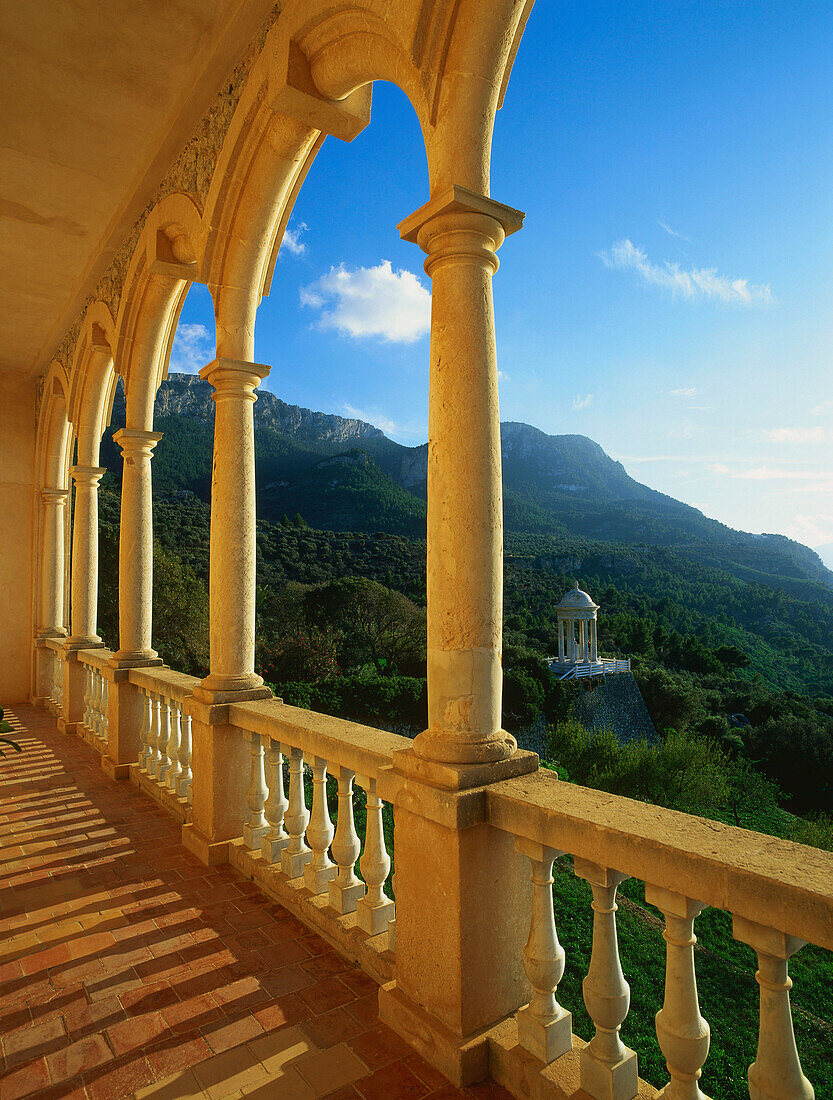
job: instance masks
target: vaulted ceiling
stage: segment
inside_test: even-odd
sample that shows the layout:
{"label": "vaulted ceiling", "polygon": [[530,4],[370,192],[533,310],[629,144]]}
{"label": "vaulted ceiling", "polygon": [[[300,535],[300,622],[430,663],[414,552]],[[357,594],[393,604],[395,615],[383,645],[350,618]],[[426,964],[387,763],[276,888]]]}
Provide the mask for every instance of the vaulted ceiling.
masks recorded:
{"label": "vaulted ceiling", "polygon": [[0,367],[35,375],[45,369],[56,347],[242,53],[273,6],[272,0],[52,0],[47,3],[0,0],[0,338]]}

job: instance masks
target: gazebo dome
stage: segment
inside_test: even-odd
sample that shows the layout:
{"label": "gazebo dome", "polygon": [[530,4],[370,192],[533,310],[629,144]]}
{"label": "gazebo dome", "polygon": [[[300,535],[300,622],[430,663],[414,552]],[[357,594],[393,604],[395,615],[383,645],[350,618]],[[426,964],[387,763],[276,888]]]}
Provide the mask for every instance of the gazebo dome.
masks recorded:
{"label": "gazebo dome", "polygon": [[590,595],[585,591],[579,588],[578,582],[576,582],[573,589],[568,591],[556,607],[556,611],[598,611],[599,605],[595,604]]}

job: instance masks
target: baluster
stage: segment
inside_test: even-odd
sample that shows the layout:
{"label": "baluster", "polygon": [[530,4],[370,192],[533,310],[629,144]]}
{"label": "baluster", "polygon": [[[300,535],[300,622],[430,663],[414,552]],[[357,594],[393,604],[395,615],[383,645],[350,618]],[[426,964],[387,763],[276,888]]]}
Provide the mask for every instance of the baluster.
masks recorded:
{"label": "baluster", "polygon": [[56,653],[54,663],[54,691],[55,709],[58,714],[62,713],[63,689],[63,664],[60,656]]}
{"label": "baluster", "polygon": [[289,843],[289,837],[284,828],[284,816],[289,804],[284,792],[283,767],[283,757],[280,743],[271,738],[266,753],[268,797],[264,807],[264,815],[270,827],[269,831],[261,839],[261,852],[265,861],[271,864],[278,862],[283,851]]}
{"label": "baluster", "polygon": [[[392,952],[396,952],[396,919],[395,915],[388,921],[388,949]],[[392,892],[395,897],[396,889],[396,875],[395,871],[391,878]]]}
{"label": "baluster", "polygon": [[759,1037],[756,1058],[748,1072],[750,1100],[815,1100],[814,1088],[803,1074],[796,1045],[790,1003],[791,980],[788,974],[788,959],[804,946],[804,941],[738,916],[733,916],[733,933],[735,938],[751,946],[756,953],[759,967],[755,976],[760,989]]}
{"label": "baluster", "polygon": [[367,817],[365,845],[360,864],[362,874],[367,885],[367,894],[356,902],[357,926],[371,936],[387,931],[389,922],[395,915],[394,902],[384,893],[384,885],[390,870],[390,859],[386,850],[383,828],[382,808],[383,804],[377,793],[376,779],[362,777],[360,781],[367,794]]}
{"label": "baluster", "polygon": [[141,687],[139,691],[141,700],[142,718],[139,732],[140,748],[138,759],[138,764],[141,771],[146,773],[148,769],[148,760],[150,753],[149,739],[152,721],[152,703],[149,692]]}
{"label": "baluster", "polygon": [[192,799],[192,772],[191,767],[192,745],[191,714],[181,713],[179,760],[181,768],[181,773],[177,778],[176,793],[179,798],[185,798],[190,803]]}
{"label": "baluster", "polygon": [[694,947],[697,941],[693,929],[695,919],[705,907],[702,903],[665,889],[646,884],[646,900],[661,910],[665,918],[666,966],[664,1004],[655,1018],[657,1036],[671,1079],[658,1095],[665,1100],[708,1100],[698,1086],[703,1066],[708,1054],[710,1039],[709,1025],[700,1014],[694,960]]}
{"label": "baluster", "polygon": [[576,857],[574,867],[576,876],[588,881],[592,887],[594,918],[591,962],[583,987],[585,1004],[595,1027],[595,1035],[581,1053],[580,1062],[581,1088],[597,1100],[630,1100],[638,1094],[637,1054],[622,1044],[619,1032],[629,1010],[630,990],[623,974],[619,956],[615,915],[617,911],[616,896],[618,885],[628,877],[610,869]]}
{"label": "baluster", "polygon": [[164,695],[160,697],[160,723],[157,742],[158,755],[155,764],[154,774],[157,781],[164,783],[167,772],[170,766],[170,762],[167,753],[171,727],[170,718],[170,705],[168,700]]}
{"label": "baluster", "polygon": [[259,733],[251,733],[251,764],[250,783],[247,793],[246,800],[248,815],[243,827],[244,844],[251,850],[260,850],[262,838],[269,829],[264,813],[264,805],[268,792],[264,777],[263,748]]}
{"label": "baluster", "polygon": [[289,843],[282,853],[281,858],[282,871],[290,878],[296,878],[301,876],[306,865],[312,857],[312,853],[303,840],[309,819],[309,813],[306,808],[304,797],[303,776],[303,755],[301,750],[292,747],[289,753],[290,765],[289,808],[284,817],[284,822],[289,838]]}
{"label": "baluster", "polygon": [[82,720],[82,727],[88,731],[91,727],[91,713],[92,691],[92,667],[85,664],[85,677],[84,696],[83,700],[84,704],[84,712]]}
{"label": "baluster", "polygon": [[109,739],[109,714],[108,710],[109,702],[109,682],[102,672],[100,672],[102,687],[101,716],[101,737],[106,744]]}
{"label": "baluster", "polygon": [[335,838],[332,845],[332,854],[338,866],[338,877],[329,882],[329,903],[339,914],[354,913],[358,900],[365,895],[365,886],[356,875],[354,870],[361,848],[360,841],[355,828],[353,805],[353,783],[355,772],[341,766],[338,770],[338,814]]}
{"label": "baluster", "polygon": [[329,882],[337,872],[337,867],[329,858],[328,850],[334,835],[334,831],[327,804],[327,760],[314,756],[312,765],[313,785],[312,812],[306,833],[307,841],[312,851],[312,857],[304,870],[305,885],[315,895],[327,892]]}
{"label": "baluster", "polygon": [[150,693],[152,702],[152,719],[149,740],[148,773],[151,777],[155,776],[157,764],[160,758],[158,743],[160,733],[162,717],[161,712],[162,704],[161,697],[156,693]]}
{"label": "baluster", "polygon": [[168,755],[170,763],[165,779],[165,784],[172,792],[176,793],[177,781],[182,769],[179,760],[179,755],[181,739],[181,706],[178,701],[172,700],[170,705],[171,719],[171,729],[168,747]]}
{"label": "baluster", "polygon": [[521,838],[515,838],[516,849],[530,859],[532,888],[531,917],[529,937],[523,951],[523,968],[534,992],[532,1000],[518,1011],[518,1032],[519,1044],[547,1064],[572,1049],[572,1015],[557,1002],[556,991],[565,969],[565,953],[558,939],[554,917],[552,888],[553,884],[552,866],[555,860],[565,853],[559,850]]}
{"label": "baluster", "polygon": [[92,732],[96,737],[100,736],[101,724],[101,693],[102,689],[101,674],[97,668],[93,668],[93,704],[92,711],[93,713]]}

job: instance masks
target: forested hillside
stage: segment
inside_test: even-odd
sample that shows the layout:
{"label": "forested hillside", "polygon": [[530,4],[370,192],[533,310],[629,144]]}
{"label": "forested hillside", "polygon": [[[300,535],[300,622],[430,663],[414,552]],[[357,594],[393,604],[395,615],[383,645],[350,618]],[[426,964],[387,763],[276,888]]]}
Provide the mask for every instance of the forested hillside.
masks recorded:
{"label": "forested hillside", "polygon": [[[779,804],[801,811],[827,808],[833,795],[833,578],[811,550],[778,536],[754,536],[734,531],[635,481],[596,444],[579,436],[550,437],[526,425],[503,425],[506,522],[504,705],[506,726],[547,752],[547,731],[569,715],[572,690],[555,682],[544,661],[556,648],[555,604],[576,579],[600,602],[600,648],[605,655],[630,657],[650,714],[662,736],[676,734],[776,783]],[[259,496],[257,661],[259,670],[289,701],[380,725],[416,731],[425,723],[425,448],[403,448],[367,424],[291,407],[264,392],[255,406]],[[163,434],[153,464],[156,539],[154,632],[157,648],[173,666],[199,674],[207,665],[209,504],[213,406],[208,385],[187,376],[172,376],[159,391],[156,426]],[[101,454],[109,471],[101,495],[102,545],[101,625],[107,640],[115,642],[119,459],[108,432]],[[112,429],[123,420],[123,399],[117,393]]]}

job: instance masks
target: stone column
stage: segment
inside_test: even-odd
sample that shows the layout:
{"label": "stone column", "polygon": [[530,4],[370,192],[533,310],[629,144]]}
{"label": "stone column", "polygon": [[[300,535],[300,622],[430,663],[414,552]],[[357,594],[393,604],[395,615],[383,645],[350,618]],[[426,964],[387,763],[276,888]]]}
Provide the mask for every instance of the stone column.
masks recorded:
{"label": "stone column", "polygon": [[43,514],[40,618],[39,637],[65,636],[64,621],[64,592],[65,572],[64,559],[65,529],[64,510],[68,497],[68,489],[44,488],[41,492],[44,507]]}
{"label": "stone column", "polygon": [[152,619],[153,533],[151,460],[154,447],[161,437],[161,433],[143,430],[124,428],[114,434],[114,440],[121,447],[124,459],[122,480],[119,555],[119,649],[114,658],[115,667],[143,666],[161,663],[151,644]]}
{"label": "stone column", "polygon": [[269,374],[269,366],[220,357],[200,371],[200,377],[210,382],[215,391],[214,458],[212,480],[210,554],[210,674],[202,682],[196,694],[206,702],[217,703],[269,695],[260,676],[254,673],[256,559],[256,513],[253,406],[256,399],[255,388]]}
{"label": "stone column", "polygon": [[210,538],[210,672],[183,706],[192,719],[192,823],[183,828],[183,844],[209,865],[227,861],[229,840],[241,834],[246,805],[250,749],[246,738],[228,723],[228,703],[272,696],[254,670],[256,561],[256,516],[253,408],[256,388],[269,372],[269,367],[237,359],[217,358],[199,373],[214,386],[215,415]]}
{"label": "stone column", "polygon": [[35,703],[43,706],[50,695],[55,657],[44,644],[45,638],[65,636],[64,622],[64,583],[65,579],[64,558],[65,528],[64,511],[68,497],[68,489],[44,488],[41,492],[43,507],[42,519],[40,593],[38,618],[39,622],[35,647]]}
{"label": "stone column", "polygon": [[507,760],[516,749],[515,739],[501,729],[503,547],[501,461],[496,352],[491,279],[498,267],[496,253],[507,235],[521,227],[522,213],[459,187],[453,187],[399,224],[401,237],[417,243],[427,254],[424,268],[432,281],[429,411],[427,563],[428,642],[428,729],[413,742],[416,753],[425,759],[457,765]]}
{"label": "stone column", "polygon": [[565,645],[564,624],[563,620],[558,620],[558,658],[559,662],[565,661]]}
{"label": "stone column", "polygon": [[102,643],[96,632],[98,581],[98,485],[104,473],[104,468],[74,465],[70,470],[75,486],[71,570],[71,635],[65,644],[65,658],[63,664],[63,698],[62,715],[58,722],[59,729],[67,733],[76,733],[82,721],[85,707],[84,698],[86,690],[86,668],[78,659],[78,650],[101,647]]}
{"label": "stone column", "polygon": [[458,1085],[480,1080],[488,1071],[488,1046],[483,1031],[514,1012],[530,998],[523,968],[523,946],[528,932],[531,890],[526,859],[516,851],[512,837],[492,827],[464,789],[536,770],[537,755],[518,751],[514,738],[501,729],[502,559],[501,455],[491,278],[498,266],[495,254],[507,234],[521,227],[521,213],[455,186],[410,216],[399,228],[403,239],[417,242],[427,254],[425,269],[433,283],[431,330],[428,474],[427,586],[428,602],[428,728],[415,739],[414,748],[395,753],[390,792],[380,789],[381,796],[394,803],[396,842],[396,980],[380,990],[379,1015]]}
{"label": "stone column", "polygon": [[101,645],[101,640],[96,633],[98,586],[98,485],[106,469],[99,467],[73,466],[70,470],[75,486],[75,496],[72,551],[71,596],[71,634],[69,644],[81,648]]}
{"label": "stone column", "polygon": [[590,643],[591,647],[590,660],[594,663],[598,663],[598,653],[597,620],[594,616],[590,623]]}

